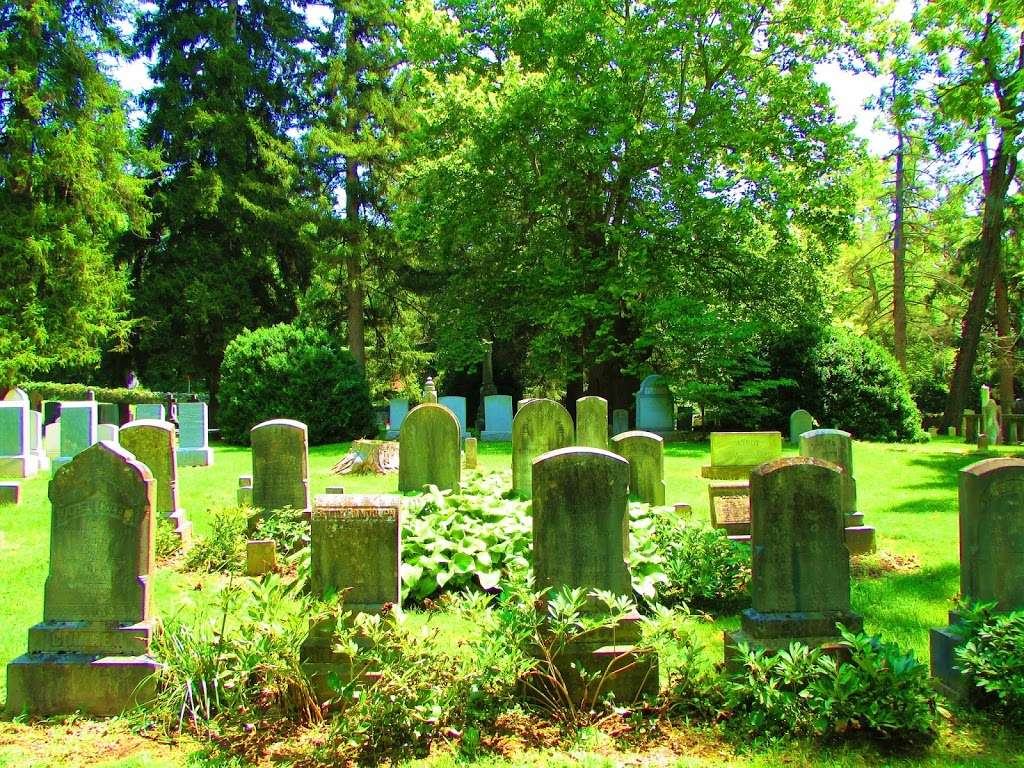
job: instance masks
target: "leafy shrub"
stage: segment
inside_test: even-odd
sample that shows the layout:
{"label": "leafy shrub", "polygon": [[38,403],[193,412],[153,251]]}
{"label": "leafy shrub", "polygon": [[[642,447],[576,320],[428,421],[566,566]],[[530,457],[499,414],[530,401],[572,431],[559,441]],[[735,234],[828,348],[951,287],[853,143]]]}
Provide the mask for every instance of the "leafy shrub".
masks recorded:
{"label": "leafy shrub", "polygon": [[310,543],[311,534],[310,523],[303,511],[288,507],[281,509],[265,511],[256,518],[255,526],[251,519],[248,525],[252,528],[254,539],[272,539],[275,543],[277,553],[286,556],[291,556]]}
{"label": "leafy shrub", "polygon": [[307,424],[310,443],[315,445],[375,435],[377,428],[364,375],[349,352],[339,347],[323,331],[280,324],[275,326],[243,331],[228,344],[221,367],[219,423],[222,439],[230,443],[248,444],[250,428],[268,419],[289,418]]}
{"label": "leafy shrub", "polygon": [[750,577],[750,550],[729,539],[724,531],[700,524],[678,522],[667,516],[661,516],[656,519],[654,535],[652,539],[661,555],[664,579],[658,589],[658,599],[667,606],[682,605],[705,609],[720,609],[732,607],[747,600],[747,587]]}
{"label": "leafy shrub", "polygon": [[927,667],[916,660],[912,654],[904,655],[898,647],[862,633],[855,634],[843,630],[841,643],[849,652],[849,661],[841,662],[817,649],[794,643],[787,649],[774,654],[741,646],[742,668],[728,678],[725,690],[726,706],[732,717],[732,725],[743,733],[833,736],[863,733],[874,737],[907,744],[929,744],[936,736],[938,710]]}
{"label": "leafy shrub", "polygon": [[142,404],[143,403],[163,403],[167,400],[165,394],[137,387],[131,389],[120,387],[114,388],[93,386],[82,384],[69,384],[50,382],[28,382],[19,386],[29,394],[31,400],[48,400],[71,401],[85,400],[89,390],[93,392],[97,401],[102,402]]}
{"label": "leafy shrub", "polygon": [[181,549],[181,538],[176,532],[176,523],[171,519],[162,515],[158,517],[155,535],[154,553],[158,560],[163,560],[172,556]]}
{"label": "leafy shrub", "polygon": [[892,355],[871,340],[844,329],[834,328],[828,331],[810,352],[804,388],[807,398],[805,407],[817,416],[821,422],[847,430],[859,439],[885,441],[906,441],[922,439],[920,416],[911,396],[907,380]]}
{"label": "leafy shrub", "polygon": [[958,666],[971,677],[982,694],[981,702],[995,705],[1009,721],[1019,726],[1024,726],[1024,611],[996,614],[993,603],[985,603],[961,608],[961,618],[965,641],[956,651]]}
{"label": "leafy shrub", "polygon": [[190,570],[209,571],[238,571],[244,562],[246,542],[245,534],[251,510],[244,508],[226,508],[214,511],[211,524],[212,530],[208,536],[198,538],[188,552],[185,561],[185,567]]}

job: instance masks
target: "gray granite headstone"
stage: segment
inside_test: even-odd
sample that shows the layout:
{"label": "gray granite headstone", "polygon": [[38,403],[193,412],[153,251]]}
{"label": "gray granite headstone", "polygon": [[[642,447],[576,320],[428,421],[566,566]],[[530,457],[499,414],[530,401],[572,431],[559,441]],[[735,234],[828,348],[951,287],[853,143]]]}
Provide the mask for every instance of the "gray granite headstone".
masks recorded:
{"label": "gray granite headstone", "polygon": [[206,402],[183,402],[178,405],[177,412],[179,432],[179,439],[177,451],[177,459],[179,466],[187,467],[204,466],[212,466],[214,459],[213,452],[208,443],[208,408]]}
{"label": "gray granite headstone", "polygon": [[576,404],[576,445],[583,447],[590,447],[608,450],[608,402],[603,398],[595,396],[587,396],[577,399]]}
{"label": "gray granite headstone", "polygon": [[674,420],[675,410],[673,398],[664,377],[657,375],[651,375],[644,379],[635,395],[636,411],[636,430],[652,432],[672,432],[675,428]]}
{"label": "gray granite headstone", "polygon": [[157,493],[155,513],[160,518],[168,518],[173,522],[175,532],[184,543],[191,540],[192,525],[179,503],[179,495],[174,426],[170,422],[154,420],[135,420],[123,426],[118,435],[120,444],[149,468],[156,482]]}
{"label": "gray granite headstone", "polygon": [[308,441],[307,425],[297,421],[285,419],[276,419],[264,422],[252,428],[250,434],[253,467],[252,502],[256,508],[267,510],[289,507],[296,510],[309,511]]}
{"label": "gray granite headstone", "polygon": [[468,436],[466,398],[459,396],[446,396],[438,398],[438,404],[448,408],[455,415],[460,427],[460,433],[463,438]]}
{"label": "gray granite headstone", "polygon": [[398,487],[401,492],[422,490],[425,485],[434,485],[443,490],[458,489],[461,476],[461,445],[459,424],[454,414],[448,409],[438,403],[424,403],[411,410],[404,421],[399,439],[399,470]]}
{"label": "gray granite headstone", "polygon": [[512,426],[512,456],[513,492],[529,498],[532,494],[532,462],[538,456],[549,451],[571,446],[574,438],[574,427],[570,415],[561,404],[549,399],[530,399],[522,405],[515,415]]}
{"label": "gray granite headstone", "polygon": [[135,405],[133,411],[135,420],[159,420],[161,421],[165,419],[165,412],[164,405],[159,403],[141,403]]}
{"label": "gray granite headstone", "polygon": [[389,426],[385,437],[390,440],[397,438],[400,433],[401,426],[409,410],[409,402],[407,398],[394,398],[389,401]]}
{"label": "gray granite headstone", "polygon": [[510,441],[512,437],[512,397],[508,395],[491,395],[484,398],[484,423],[485,427],[480,436],[482,442]]}
{"label": "gray granite headstone", "polygon": [[661,437],[652,433],[640,431],[630,431],[615,436],[611,442],[613,451],[627,460],[630,467],[630,494],[642,502],[654,505],[665,505],[664,457],[664,442]]}
{"label": "gray granite headstone", "polygon": [[612,413],[612,423],[611,434],[614,436],[629,431],[629,412],[625,409],[615,409]]}
{"label": "gray granite headstone", "polygon": [[814,429],[814,420],[811,414],[807,411],[803,409],[797,409],[790,415],[790,426],[789,439],[791,444],[798,445],[800,440],[800,435],[806,432]]}
{"label": "gray granite headstone", "polygon": [[31,443],[32,429],[29,405],[25,400],[0,400],[0,477],[11,478],[25,478],[37,475],[39,468],[38,454],[32,450]]}
{"label": "gray granite headstone", "polygon": [[60,455],[51,463],[55,471],[97,441],[97,407],[95,401],[71,401],[61,403],[60,430]]}

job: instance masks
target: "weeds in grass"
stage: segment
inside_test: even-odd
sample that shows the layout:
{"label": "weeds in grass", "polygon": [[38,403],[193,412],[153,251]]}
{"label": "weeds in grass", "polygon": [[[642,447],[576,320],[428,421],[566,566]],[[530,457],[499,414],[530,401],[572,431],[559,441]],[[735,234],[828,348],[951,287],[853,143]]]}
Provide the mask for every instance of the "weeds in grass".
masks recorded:
{"label": "weeds in grass", "polygon": [[1024,726],[1024,610],[1001,614],[995,611],[996,603],[961,604],[958,608],[961,618],[959,627],[966,641],[956,650],[957,661],[964,673],[972,677],[980,693],[980,703],[992,705],[1009,723],[1018,727]]}
{"label": "weeds in grass", "polygon": [[190,549],[185,560],[185,566],[190,570],[213,572],[218,571],[232,572],[239,571],[244,563],[245,553],[245,534],[247,523],[252,511],[245,507],[229,507],[215,511],[212,518],[210,535],[204,537],[200,537]]}

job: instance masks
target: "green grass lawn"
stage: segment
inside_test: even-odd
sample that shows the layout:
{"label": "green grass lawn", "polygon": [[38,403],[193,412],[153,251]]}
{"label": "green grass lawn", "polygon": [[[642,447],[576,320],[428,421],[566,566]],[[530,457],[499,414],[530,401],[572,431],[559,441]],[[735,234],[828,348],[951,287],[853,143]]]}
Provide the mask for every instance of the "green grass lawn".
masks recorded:
{"label": "green grass lawn", "polygon": [[[928,660],[928,628],[946,624],[946,613],[959,586],[957,506],[957,471],[983,457],[1019,453],[1015,448],[980,454],[953,438],[939,438],[922,445],[855,444],[854,457],[860,511],[865,513],[865,523],[877,528],[879,549],[918,561],[920,567],[868,579],[855,579],[852,586],[853,607],[864,615],[868,631],[881,634]],[[49,507],[46,495],[49,476],[42,475],[24,482],[21,506],[0,508],[0,549],[5,567],[0,589],[3,621],[0,625],[0,660],[9,660],[25,651],[28,628],[41,619],[43,588],[48,562]],[[179,469],[179,491],[182,504],[200,536],[208,532],[213,510],[234,505],[238,474],[252,474],[249,449],[216,446],[213,467]],[[721,757],[721,744],[701,749],[699,756],[671,755],[656,762],[669,765],[775,765],[781,763],[831,765],[907,765],[907,758],[879,761],[854,748],[821,751],[797,744],[781,748],[780,754]],[[917,765],[1021,765],[1020,742],[983,726],[958,728],[945,735],[926,762],[910,760]],[[666,447],[667,501],[691,503],[694,517],[708,518],[707,481],[700,478],[700,468],[709,458],[708,444],[675,443]],[[347,444],[314,447],[310,453],[311,493],[322,493],[326,486],[342,484],[349,492],[397,492],[397,476],[336,476],[329,469],[346,452]],[[205,577],[158,568],[154,586],[154,613],[168,615],[193,601],[196,589]],[[556,754],[524,755],[521,762],[489,758],[479,765],[606,765],[609,758],[589,744]],[[713,658],[721,655],[721,630],[739,625],[735,615],[700,624],[699,635]],[[481,470],[509,471],[510,443],[480,444]],[[0,731],[0,766],[22,764],[3,746],[12,731]],[[89,763],[108,765],[150,765],[150,757],[135,755],[110,763]],[[163,756],[151,764],[174,764],[176,758]],[[0,699],[6,695],[6,678],[0,677]],[[441,756],[430,765],[448,765]],[[216,578],[204,583],[212,588]]]}

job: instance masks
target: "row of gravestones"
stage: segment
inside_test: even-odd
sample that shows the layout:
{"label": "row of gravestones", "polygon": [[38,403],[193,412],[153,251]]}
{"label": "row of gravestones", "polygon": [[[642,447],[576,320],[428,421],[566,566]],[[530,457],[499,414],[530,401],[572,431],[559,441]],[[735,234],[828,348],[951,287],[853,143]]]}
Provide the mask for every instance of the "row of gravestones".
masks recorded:
{"label": "row of gravestones", "polygon": [[[158,484],[149,468],[119,446],[102,442],[84,451],[51,481],[51,558],[44,596],[43,621],[29,630],[28,652],[8,664],[7,712],[49,715],[80,711],[106,716],[153,695],[156,663],[148,654],[152,628],[150,593]],[[857,632],[864,622],[851,608],[848,552],[844,541],[843,478],[839,467],[808,456],[765,462],[750,473],[753,510],[751,608],[742,613],[740,630],[725,633],[725,659],[734,660],[741,642],[775,651],[795,641],[827,647],[839,640],[838,623]],[[628,516],[629,463],[620,456],[597,448],[573,447],[546,452],[532,464],[533,510],[533,568],[536,587],[549,593],[565,588],[606,591],[616,596],[631,598]],[[312,512],[311,585],[315,595],[345,594],[346,608],[357,613],[391,613],[399,609],[401,590],[401,496],[318,495]],[[992,459],[967,467],[960,475],[961,593],[973,599],[995,602],[1000,612],[1024,608],[1024,460]],[[568,643],[556,660],[573,696],[595,694],[586,687],[599,677],[621,703],[658,691],[658,657],[635,647],[640,618],[632,612],[607,629]],[[300,653],[303,668],[321,691],[333,672],[344,680],[352,661],[332,643],[333,624],[314,623]],[[954,667],[954,649],[960,640],[954,627],[932,631],[932,670],[949,691],[965,693],[971,685]],[[604,610],[601,602],[590,598],[584,610],[595,614]]]}

